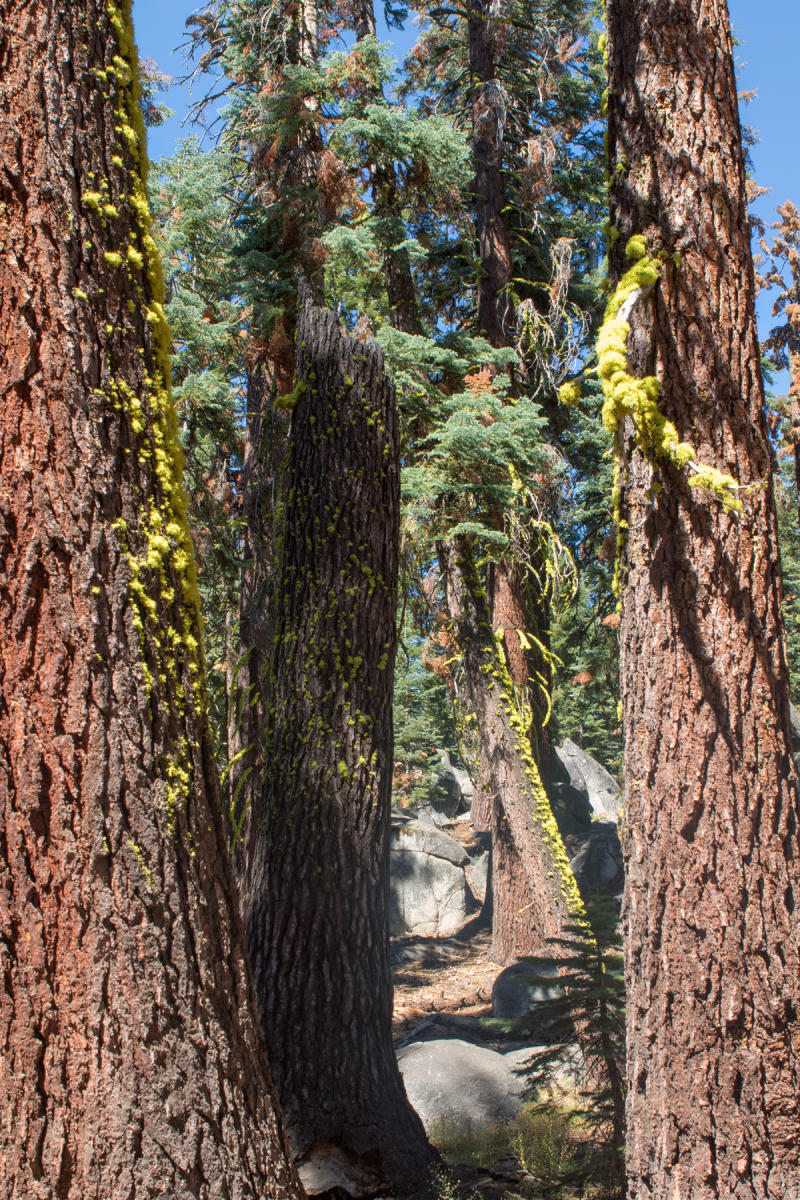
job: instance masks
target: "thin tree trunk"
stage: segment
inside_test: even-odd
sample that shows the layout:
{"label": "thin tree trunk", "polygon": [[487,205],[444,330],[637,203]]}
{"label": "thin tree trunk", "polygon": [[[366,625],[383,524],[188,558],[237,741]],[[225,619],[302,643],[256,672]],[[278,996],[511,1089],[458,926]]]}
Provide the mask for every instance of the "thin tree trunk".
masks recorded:
{"label": "thin tree trunk", "polygon": [[[530,747],[528,725],[516,699],[503,654],[498,653],[488,607],[469,542],[463,537],[439,545],[438,551],[450,611],[480,735],[483,760],[491,778],[494,794],[502,797],[502,807],[496,805],[493,830],[502,850],[493,859],[493,872],[500,865],[507,873],[511,905],[493,920],[499,920],[505,935],[512,939],[524,923],[529,933],[525,952],[540,948],[546,939],[561,937],[570,921],[584,916],[582,901]],[[492,895],[495,910],[499,899],[496,885]]]}
{"label": "thin tree trunk", "polygon": [[169,395],[169,339],[144,184],[146,162],[129,4],[0,1],[0,185],[5,247],[0,268],[0,328],[5,353],[0,364],[0,629],[0,1095],[1,1200],[107,1200],[111,1197],[299,1198],[302,1192],[288,1157],[254,1017],[253,999],[206,719],[197,591],[175,418]]}
{"label": "thin tree trunk", "polygon": [[265,366],[259,363],[248,371],[245,445],[240,484],[242,499],[243,535],[238,635],[232,657],[234,708],[228,760],[233,763],[229,776],[229,793],[234,841],[233,858],[238,875],[241,871],[250,814],[262,789],[264,727],[266,718],[264,706],[274,615],[270,599],[273,583],[275,549],[274,545],[276,510],[286,489],[285,471],[288,442],[287,414],[274,409],[274,384],[270,383]]}
{"label": "thin tree trunk", "polygon": [[510,302],[506,292],[512,273],[510,237],[505,209],[507,200],[503,172],[503,146],[506,112],[501,90],[496,79],[495,46],[492,18],[496,16],[493,0],[477,0],[468,23],[470,76],[473,90],[472,110],[473,120],[472,150],[475,167],[475,211],[480,265],[481,269],[478,282],[478,327],[494,347],[507,346],[514,325],[513,314],[509,314]]}
{"label": "thin tree trunk", "polygon": [[728,513],[712,495],[689,487],[686,472],[630,449],[630,427],[621,432],[626,451],[621,496],[626,536],[623,565],[622,690],[626,743],[624,841],[628,869],[625,908],[628,999],[628,1169],[632,1199],[676,1197],[774,1200],[800,1194],[800,943],[797,773],[791,756],[788,683],[780,609],[780,571],[756,323],[744,169],[728,13],[723,0],[608,0],[612,222],[621,235],[614,262],[619,274],[629,237],[641,234],[649,253],[665,255],[660,282],[636,315],[628,356],[633,375],[656,374],[661,384],[659,406],[703,461],[733,475],[743,484],[741,518]]}
{"label": "thin tree trunk", "polygon": [[[478,286],[478,327],[492,345],[499,348],[515,344],[515,317],[508,291],[512,274],[511,238],[506,213],[507,195],[503,161],[506,114],[502,92],[496,79],[496,49],[493,20],[496,15],[493,3],[477,4],[468,22],[470,72],[473,91],[473,159],[475,166],[475,211],[480,267]],[[518,856],[536,856],[535,845],[525,845],[530,836],[524,823],[517,823],[512,832],[514,804],[506,810],[504,791],[494,786],[480,790],[491,797],[491,815],[493,866],[493,956],[501,963],[529,954],[541,947],[542,923],[532,919],[542,900],[529,891],[527,872]],[[487,588],[492,623],[496,631],[502,630],[509,673],[523,707],[531,706],[532,750],[539,772],[541,768],[542,715],[538,702],[541,692],[533,681],[540,672],[525,649],[518,632],[529,630],[534,606],[522,570],[509,562],[500,562],[491,570]],[[485,681],[472,680],[472,692],[485,688]],[[480,777],[492,777],[493,768],[481,766]],[[502,515],[496,522],[502,528]]]}
{"label": "thin tree trunk", "polygon": [[798,524],[800,528],[800,353],[790,353],[791,382],[789,395],[790,403],[791,431],[790,435],[793,446],[794,470],[798,512]]}
{"label": "thin tree trunk", "polygon": [[304,304],[298,329],[298,380],[291,438],[288,497],[278,562],[275,644],[270,683],[263,795],[249,828],[244,907],[264,1034],[301,1173],[306,1180],[336,1159],[356,1187],[371,1195],[394,1184],[403,1192],[424,1185],[432,1158],[421,1124],[407,1102],[391,1043],[392,990],[388,952],[389,823],[392,764],[392,705],[399,528],[398,431],[393,388],[384,375],[382,354],[375,343],[363,344],[343,333],[332,313]]}
{"label": "thin tree trunk", "polygon": [[[495,961],[505,963],[534,953],[541,948],[542,933],[540,923],[530,920],[536,905],[518,849],[523,839],[519,830],[512,831],[504,802],[504,793],[491,786],[491,769],[485,766],[484,771],[490,782],[491,807],[493,908],[492,913],[492,956]],[[530,606],[522,567],[503,561],[489,566],[487,599],[495,639],[501,639],[516,703],[526,709],[535,693],[530,683],[534,669],[520,637],[520,632],[526,632]],[[525,749],[533,755],[538,768],[541,762],[536,732],[541,723],[541,713],[531,711],[529,723],[525,733]],[[482,687],[481,681],[476,681],[474,687]]]}

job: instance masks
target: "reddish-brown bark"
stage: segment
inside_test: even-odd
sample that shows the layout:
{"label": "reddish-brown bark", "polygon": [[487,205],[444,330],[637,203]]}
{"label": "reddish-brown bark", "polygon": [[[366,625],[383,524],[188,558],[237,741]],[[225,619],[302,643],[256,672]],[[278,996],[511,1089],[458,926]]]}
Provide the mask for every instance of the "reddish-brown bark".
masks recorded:
{"label": "reddish-brown bark", "polygon": [[[0,5],[0,188],[4,249],[0,267],[0,690],[0,1167],[1,1200],[108,1200],[113,1197],[298,1198],[302,1191],[287,1155],[256,1026],[250,976],[225,842],[225,831],[203,704],[199,626],[174,424],[167,393],[165,328],[158,310],[159,274],[142,204],[143,129],[134,130],[135,99],[125,79],[137,77],[128,12],[94,0],[1,0]],[[158,542],[156,514],[176,519]]]}
{"label": "reddish-brown bark", "polygon": [[[490,825],[492,836],[492,958],[503,964],[542,949],[542,924],[533,919],[538,909],[519,852],[530,853],[521,830],[511,829],[504,801],[506,793],[493,785],[491,768],[481,765],[488,784],[482,791],[490,800]],[[529,624],[530,599],[525,583],[525,568],[501,560],[489,566],[487,600],[495,636],[501,635],[509,676],[519,699],[527,704],[534,691],[530,683],[533,666],[519,636],[520,631],[526,632]],[[541,724],[538,713],[533,716],[532,731]],[[475,686],[484,688],[488,680],[477,680]]]}
{"label": "reddish-brown bark", "polygon": [[627,526],[623,576],[622,689],[626,743],[624,835],[628,872],[625,906],[629,1074],[627,1151],[631,1198],[781,1198],[800,1194],[800,965],[798,781],[790,749],[788,684],[780,612],[780,574],[754,305],[745,179],[728,13],[724,0],[609,0],[610,130],[613,223],[621,235],[614,261],[618,272],[629,236],[643,234],[649,251],[667,255],[660,284],[635,316],[629,357],[634,374],[656,373],[662,384],[660,407],[703,461],[732,474],[744,485],[739,519],[661,460],[655,467],[627,445],[621,497]]}
{"label": "reddish-brown bark", "polygon": [[500,961],[541,948],[546,939],[560,937],[570,920],[582,912],[580,898],[548,803],[537,784],[535,764],[522,740],[526,736],[514,719],[515,700],[502,676],[486,595],[481,587],[471,545],[464,537],[439,545],[438,552],[455,639],[462,650],[462,663],[467,682],[468,698],[477,719],[482,761],[493,786],[495,801],[492,818],[493,846],[493,871],[503,871],[500,887],[493,888],[493,929],[498,928],[498,942],[492,954],[503,953]]}

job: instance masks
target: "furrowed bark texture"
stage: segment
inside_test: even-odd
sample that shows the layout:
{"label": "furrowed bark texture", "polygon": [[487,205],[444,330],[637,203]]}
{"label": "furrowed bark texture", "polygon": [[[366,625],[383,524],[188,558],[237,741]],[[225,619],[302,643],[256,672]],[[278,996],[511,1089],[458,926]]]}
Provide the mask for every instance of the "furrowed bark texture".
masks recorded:
{"label": "furrowed bark texture", "polygon": [[144,195],[144,132],[132,83],[138,78],[128,9],[90,0],[2,0],[0,10],[0,179],[5,248],[0,267],[0,673],[0,1045],[0,1197],[4,1200],[137,1200],[146,1197],[296,1198],[301,1194],[276,1114],[254,1015],[254,1004],[206,721],[196,586],[181,479],[182,463],[168,388],[168,335],[161,308],[160,273]]}
{"label": "furrowed bark texture", "polygon": [[264,697],[267,686],[273,617],[270,601],[273,584],[275,508],[285,488],[285,464],[288,447],[288,415],[274,408],[275,385],[263,364],[257,364],[247,373],[247,416],[243,462],[240,482],[243,521],[241,578],[237,638],[232,640],[228,668],[231,678],[229,693],[229,762],[236,760],[229,773],[227,798],[234,844],[233,859],[237,875],[241,870],[247,823],[262,786],[264,711]]}
{"label": "furrowed bark texture", "polygon": [[608,0],[612,222],[622,235],[615,253],[618,271],[629,236],[642,233],[650,252],[682,255],[665,263],[661,281],[635,318],[628,353],[633,374],[656,373],[662,384],[660,407],[703,461],[732,474],[745,486],[741,520],[670,467],[656,466],[660,492],[650,489],[650,466],[639,453],[629,453],[622,481],[623,514],[627,522],[621,638],[626,760],[625,844],[628,871],[625,907],[628,993],[628,1168],[631,1198],[776,1198],[800,1194],[800,946],[797,777],[790,750],[789,697],[780,612],[779,562],[755,318],[744,170],[728,14],[724,0]]}
{"label": "furrowed bark texture", "polygon": [[[509,816],[504,803],[506,792],[491,786],[492,773],[489,768],[490,827],[492,834],[492,957],[497,962],[506,963],[541,949],[541,922],[531,920],[536,905],[518,848],[525,845],[524,826],[512,830],[513,813]],[[519,631],[528,629],[530,606],[522,568],[503,561],[489,565],[487,599],[493,631],[498,637],[501,629],[509,676],[518,700],[529,701],[533,690],[530,685],[532,665],[519,637]],[[537,749],[528,735],[525,740],[538,762]],[[485,677],[475,682],[476,687],[486,687],[489,680]],[[531,728],[532,733],[540,722],[536,713]]]}
{"label": "furrowed bark texture", "polygon": [[510,299],[504,292],[511,280],[512,266],[509,230],[505,210],[507,201],[503,173],[503,143],[506,113],[502,92],[496,78],[495,43],[492,20],[498,17],[494,0],[478,0],[468,21],[469,61],[473,98],[472,102],[473,130],[472,150],[475,169],[475,213],[481,271],[478,283],[478,327],[494,347],[508,345],[509,333],[513,333],[514,322]]}
{"label": "furrowed bark texture", "polygon": [[265,1040],[303,1178],[341,1154],[349,1177],[373,1194],[391,1181],[404,1190],[426,1178],[431,1156],[421,1124],[406,1100],[391,1041],[392,990],[388,954],[388,851],[392,748],[392,700],[399,531],[398,429],[394,393],[376,343],[361,343],[343,332],[331,312],[304,304],[298,328],[298,394],[290,441],[289,489],[277,556],[276,638],[268,702],[264,792],[248,834],[245,892],[246,923]]}
{"label": "furrowed bark texture", "polygon": [[[583,913],[572,872],[545,794],[534,785],[536,767],[522,723],[513,724],[515,704],[508,674],[503,680],[487,600],[479,579],[472,548],[463,537],[438,545],[439,558],[456,640],[462,651],[462,661],[481,741],[481,754],[496,797],[503,797],[493,814],[493,872],[499,869],[505,873],[499,889],[495,882],[493,922],[498,922],[503,946],[512,943],[513,954],[528,954],[542,947],[546,939],[561,936],[568,922]],[[508,904],[498,913],[498,896],[508,896]],[[522,951],[513,950],[515,939],[524,939]]]}

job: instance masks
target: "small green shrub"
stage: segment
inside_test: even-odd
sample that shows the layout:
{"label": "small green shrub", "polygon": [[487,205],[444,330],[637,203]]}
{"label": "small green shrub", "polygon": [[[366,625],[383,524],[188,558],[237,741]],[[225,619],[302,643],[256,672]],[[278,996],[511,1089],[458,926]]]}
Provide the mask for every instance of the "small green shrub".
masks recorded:
{"label": "small green shrub", "polygon": [[506,1157],[512,1153],[512,1143],[517,1131],[515,1125],[498,1123],[473,1131],[460,1126],[455,1127],[444,1122],[434,1124],[429,1134],[431,1142],[435,1145],[447,1162],[466,1166],[487,1167]]}
{"label": "small green shrub", "polygon": [[512,1154],[522,1168],[536,1180],[535,1184],[527,1185],[525,1194],[532,1197],[541,1195],[552,1196],[561,1185],[577,1173],[580,1163],[580,1147],[574,1113],[553,1105],[549,1108],[526,1109],[520,1117],[516,1133],[511,1142]]}

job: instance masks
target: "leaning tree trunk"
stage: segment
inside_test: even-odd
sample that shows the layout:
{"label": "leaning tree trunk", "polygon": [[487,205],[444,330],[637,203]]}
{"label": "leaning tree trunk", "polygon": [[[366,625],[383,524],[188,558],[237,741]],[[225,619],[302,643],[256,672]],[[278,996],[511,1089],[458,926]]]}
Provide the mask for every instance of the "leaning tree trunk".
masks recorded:
{"label": "leaning tree trunk", "polygon": [[[516,319],[509,293],[512,276],[512,247],[507,215],[508,199],[504,166],[505,102],[497,78],[497,50],[495,34],[498,11],[494,0],[483,0],[471,10],[468,27],[473,123],[472,153],[475,170],[475,222],[481,270],[478,283],[478,328],[495,348],[515,345]],[[502,963],[534,952],[541,947],[542,922],[536,918],[543,896],[532,893],[523,859],[535,860],[539,852],[524,814],[513,801],[506,807],[506,793],[496,782],[496,765],[479,762],[477,822],[488,823],[492,831],[492,913],[493,956]],[[489,589],[489,609],[494,630],[502,630],[508,670],[518,698],[524,708],[531,707],[530,733],[526,738],[524,754],[533,755],[538,779],[541,775],[543,730],[538,702],[540,690],[534,678],[545,665],[533,663],[518,634],[529,630],[535,612],[523,568],[508,561],[496,564]],[[467,688],[476,707],[488,708],[479,695],[487,689],[485,678],[469,678]],[[525,762],[508,762],[506,775],[525,775]],[[507,743],[507,753],[519,757],[512,743]],[[495,524],[502,530],[503,516],[498,513]],[[488,732],[480,730],[482,743]],[[534,607],[541,608],[542,596]],[[556,926],[561,919],[554,913]]]}
{"label": "leaning tree trunk", "polygon": [[723,0],[608,0],[612,221],[620,236],[613,265],[647,252],[628,356],[611,364],[628,399],[637,376],[658,376],[661,409],[702,463],[732,474],[743,484],[741,517],[727,511],[715,496],[689,485],[652,410],[652,378],[639,389],[639,440],[651,453],[638,452],[631,418],[620,424],[622,516],[626,522],[623,566],[622,689],[626,743],[624,838],[628,871],[625,907],[629,1078],[627,1151],[631,1198],[775,1198],[800,1195],[800,880],[798,780],[790,749],[789,696],[780,607],[780,572],[756,324],[744,169],[728,14]]}
{"label": "leaning tree trunk", "polygon": [[375,343],[364,344],[344,334],[332,313],[304,303],[298,328],[298,371],[290,446],[289,488],[277,562],[275,645],[268,698],[264,791],[249,828],[244,886],[246,922],[264,1034],[301,1174],[310,1188],[336,1161],[360,1190],[396,1186],[405,1191],[425,1181],[432,1157],[421,1124],[406,1099],[391,1040],[392,989],[388,955],[389,825],[392,760],[392,701],[399,524],[398,431],[393,388],[384,374],[382,354]]}
{"label": "leaning tree trunk", "polygon": [[84,1200],[116,1197],[299,1198],[301,1190],[286,1149],[261,1048],[206,719],[197,591],[175,419],[169,395],[169,341],[145,190],[146,161],[129,6],[89,0],[3,0],[0,4],[0,191],[5,247],[0,268],[0,389],[0,630],[0,1048],[0,1197]]}
{"label": "leaning tree trunk", "polygon": [[[495,794],[504,797],[497,831],[503,839],[503,865],[512,875],[508,880],[509,894],[517,898],[518,906],[500,917],[509,936],[526,933],[527,953],[542,947],[546,939],[561,937],[570,921],[585,919],[584,909],[531,747],[527,717],[516,698],[503,647],[498,647],[485,594],[478,575],[472,547],[464,536],[439,544],[439,557],[456,639],[462,650],[462,662],[480,733],[482,754]],[[515,928],[524,922],[525,930]]]}
{"label": "leaning tree trunk", "polygon": [[[535,853],[535,847],[525,845],[529,838],[525,826],[520,826],[506,808],[506,792],[492,782],[492,767],[484,760],[482,773],[489,783],[490,825],[492,836],[492,958],[503,964],[538,951],[542,948],[541,921],[531,920],[537,905],[520,855]],[[532,756],[538,776],[542,779],[540,743],[543,713],[535,702],[542,693],[534,681],[537,666],[520,638],[529,629],[532,608],[523,565],[502,561],[489,566],[487,600],[498,653],[504,653],[515,704],[525,713],[526,727],[523,752]],[[472,693],[487,686],[486,676],[473,679]],[[508,752],[519,754],[519,750],[508,747]]]}

